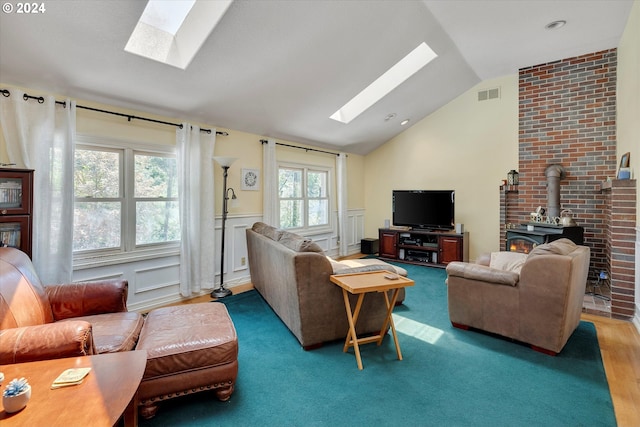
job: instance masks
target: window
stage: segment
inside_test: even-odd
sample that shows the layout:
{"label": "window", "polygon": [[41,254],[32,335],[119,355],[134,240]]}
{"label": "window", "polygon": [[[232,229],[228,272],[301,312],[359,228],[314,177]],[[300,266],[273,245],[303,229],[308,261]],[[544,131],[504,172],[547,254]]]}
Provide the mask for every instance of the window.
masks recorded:
{"label": "window", "polygon": [[329,225],[329,196],[328,192],[329,170],[323,170],[299,166],[279,166],[279,210],[280,228],[288,229],[295,228],[311,228]]}
{"label": "window", "polygon": [[75,153],[74,184],[75,201],[74,206],[74,227],[73,250],[78,251],[112,248],[120,248],[122,243],[122,214],[124,201],[122,196],[123,190],[122,178],[123,174],[123,151],[84,149],[76,148]]}
{"label": "window", "polygon": [[180,239],[177,172],[176,156],[170,153],[135,150],[128,148],[118,148],[78,145],[75,152],[74,187],[75,194],[73,251],[77,252],[96,251],[128,252],[149,247],[174,246]]}

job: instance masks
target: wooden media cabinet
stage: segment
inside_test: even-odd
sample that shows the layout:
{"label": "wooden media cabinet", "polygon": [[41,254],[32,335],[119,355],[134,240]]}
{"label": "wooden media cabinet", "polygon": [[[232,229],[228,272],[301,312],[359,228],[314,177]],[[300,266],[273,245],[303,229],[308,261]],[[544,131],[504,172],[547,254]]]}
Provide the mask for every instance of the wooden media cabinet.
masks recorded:
{"label": "wooden media cabinet", "polygon": [[468,243],[469,239],[468,232],[458,233],[447,231],[407,230],[388,228],[379,228],[379,258],[399,262],[444,268],[451,261],[468,261]]}

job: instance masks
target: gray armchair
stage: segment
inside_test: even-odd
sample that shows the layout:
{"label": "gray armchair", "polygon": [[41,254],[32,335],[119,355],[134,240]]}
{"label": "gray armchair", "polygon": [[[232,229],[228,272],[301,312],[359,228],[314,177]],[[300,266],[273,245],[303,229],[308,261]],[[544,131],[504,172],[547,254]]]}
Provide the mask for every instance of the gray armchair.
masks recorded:
{"label": "gray armchair", "polygon": [[474,328],[493,333],[529,344],[536,350],[554,355],[560,352],[580,322],[591,252],[588,247],[576,245],[568,239],[560,239],[553,242],[537,246],[528,255],[509,252],[493,253],[491,259],[484,257],[476,263],[451,262],[447,267],[448,304],[450,320],[454,326],[465,329]]}

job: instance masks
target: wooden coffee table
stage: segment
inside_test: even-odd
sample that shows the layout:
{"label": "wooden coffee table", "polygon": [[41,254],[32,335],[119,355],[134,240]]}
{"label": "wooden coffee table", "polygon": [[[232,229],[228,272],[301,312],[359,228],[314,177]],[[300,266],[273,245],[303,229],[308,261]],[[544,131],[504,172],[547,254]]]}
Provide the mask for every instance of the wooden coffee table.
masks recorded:
{"label": "wooden coffee table", "polygon": [[[403,276],[395,275],[394,279],[387,278],[389,271],[372,271],[368,272],[337,275],[330,275],[330,281],[342,288],[345,307],[349,323],[349,331],[342,351],[347,352],[349,347],[354,347],[358,367],[361,371],[363,367],[359,348],[359,344],[363,344],[375,342],[380,345],[389,326],[392,332],[398,359],[403,360],[392,316],[392,312],[397,300],[398,292],[402,288],[414,285],[414,281]],[[378,335],[361,338],[357,337],[355,326],[361,309],[365,294],[373,292],[382,292],[386,303],[387,312],[382,326]],[[356,306],[352,311],[349,299],[349,293],[358,295]],[[391,301],[387,293],[388,290],[393,290]]]}
{"label": "wooden coffee table", "polygon": [[[0,402],[0,423],[1,427],[20,426],[100,426],[113,427],[124,413],[125,426],[137,426],[137,404],[136,393],[145,369],[147,358],[146,351],[125,351],[123,352],[5,365],[0,366],[0,370],[5,376],[1,390],[13,379],[23,377],[29,381],[32,389],[31,399],[25,408],[18,412],[11,414],[6,413]],[[92,368],[81,384],[52,390],[50,385],[65,369],[87,367]]]}

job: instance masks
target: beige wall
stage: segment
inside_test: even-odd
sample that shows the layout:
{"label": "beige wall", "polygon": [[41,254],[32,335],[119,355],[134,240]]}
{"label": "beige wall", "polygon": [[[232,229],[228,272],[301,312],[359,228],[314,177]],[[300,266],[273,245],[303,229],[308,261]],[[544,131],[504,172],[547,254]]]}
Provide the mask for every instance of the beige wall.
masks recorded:
{"label": "beige wall", "polygon": [[365,159],[363,156],[359,155],[349,154],[347,158],[348,199],[348,205],[349,209],[357,209],[359,208],[364,209],[366,204],[365,199],[364,185],[365,181],[364,177]]}
{"label": "beige wall", "polygon": [[[78,108],[76,112],[76,134],[110,138],[121,140],[166,145],[175,145],[176,127],[169,126],[133,119],[130,123],[127,118]],[[178,120],[146,114],[131,110],[127,110],[90,102],[77,100],[77,104],[93,108],[97,108],[115,112],[175,123],[179,122]],[[32,90],[24,89],[27,93],[31,94]],[[65,98],[56,96],[59,101]]]}
{"label": "beige wall", "polygon": [[[626,26],[618,48],[617,97],[617,148],[618,160],[625,152],[630,152],[630,166],[634,169],[636,181],[640,175],[640,60],[640,0],[635,0]],[[640,213],[640,188],[636,186],[638,194],[636,198],[637,206],[636,211]],[[640,215],[636,215],[636,223],[640,226]]]}
{"label": "beige wall", "polygon": [[[377,236],[377,231],[391,215],[391,194],[393,189],[452,189],[456,191],[456,222],[463,223],[470,236],[470,258],[475,259],[480,253],[499,250],[499,186],[509,170],[518,168],[518,81],[517,74],[483,82],[466,92],[365,157],[365,184],[366,218],[365,231],[368,236]],[[477,98],[478,90],[501,87],[501,98],[479,102]]]}

